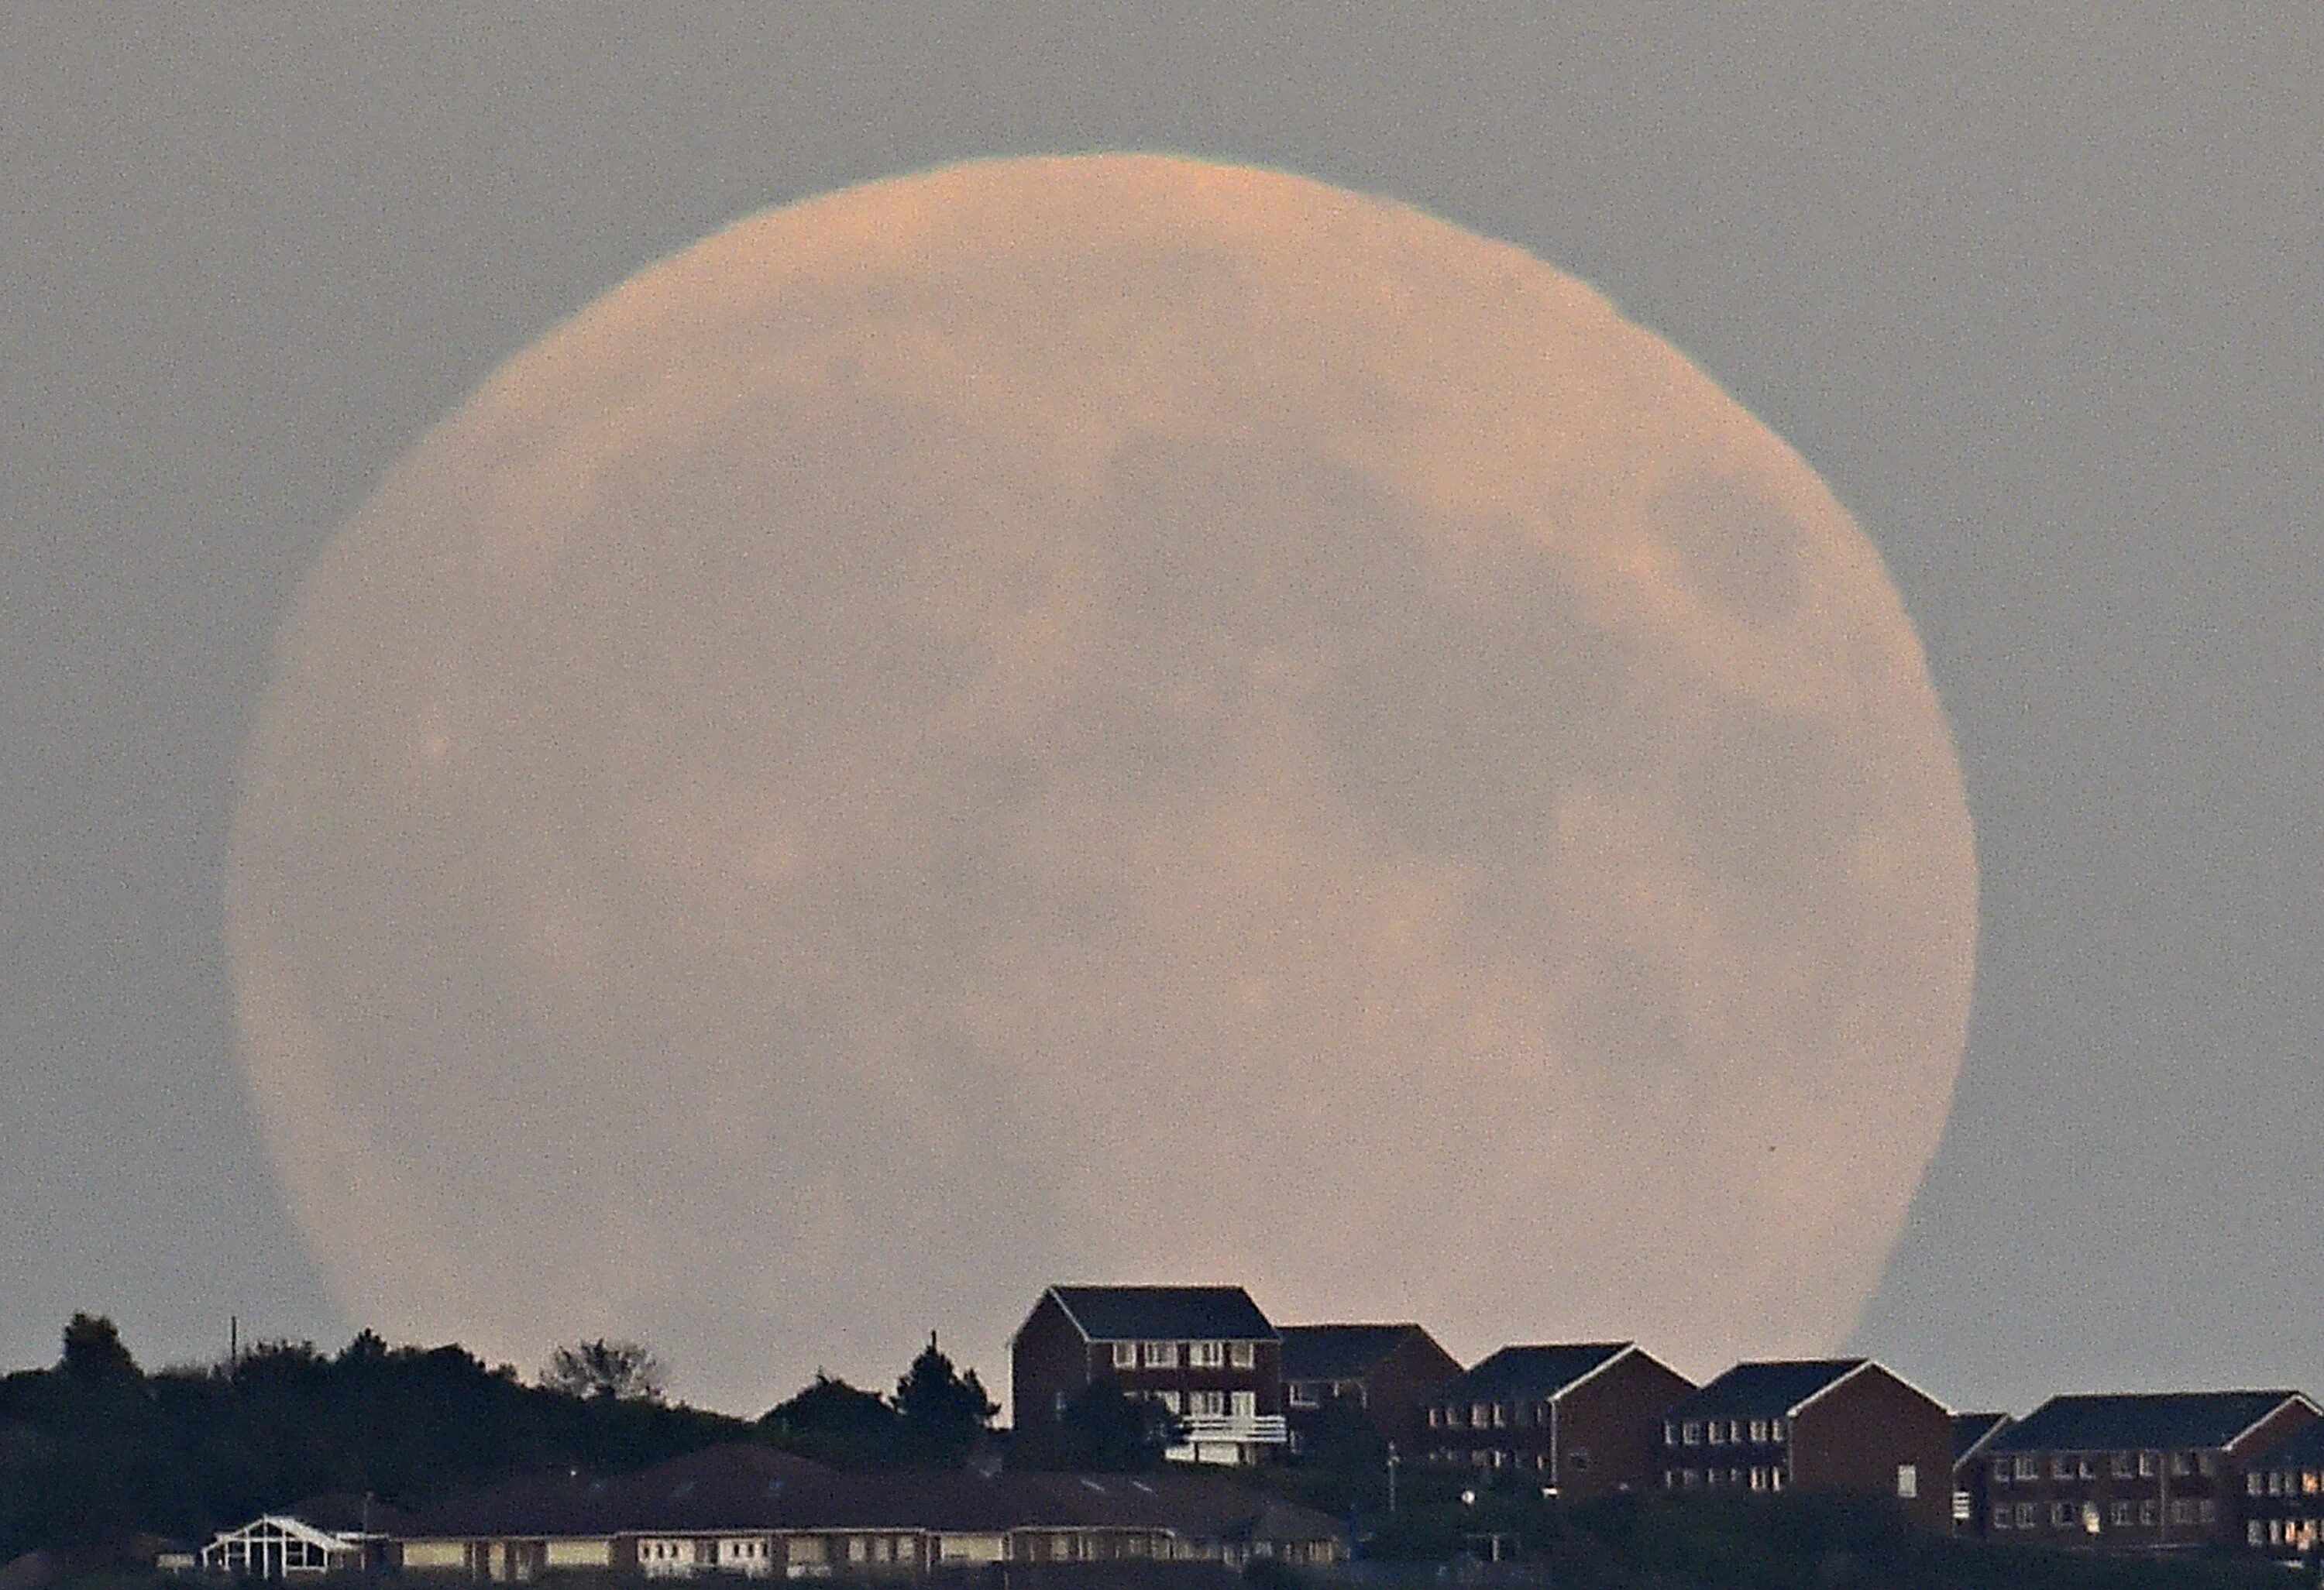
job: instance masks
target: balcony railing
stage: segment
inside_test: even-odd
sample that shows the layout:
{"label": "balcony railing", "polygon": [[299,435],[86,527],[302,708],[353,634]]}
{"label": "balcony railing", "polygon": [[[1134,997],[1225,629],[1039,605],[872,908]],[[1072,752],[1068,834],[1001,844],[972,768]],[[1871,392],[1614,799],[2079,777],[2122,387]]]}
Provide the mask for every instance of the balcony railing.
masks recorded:
{"label": "balcony railing", "polygon": [[1184,1444],[1227,1442],[1266,1445],[1287,1442],[1286,1422],[1283,1415],[1186,1415],[1180,1417]]}

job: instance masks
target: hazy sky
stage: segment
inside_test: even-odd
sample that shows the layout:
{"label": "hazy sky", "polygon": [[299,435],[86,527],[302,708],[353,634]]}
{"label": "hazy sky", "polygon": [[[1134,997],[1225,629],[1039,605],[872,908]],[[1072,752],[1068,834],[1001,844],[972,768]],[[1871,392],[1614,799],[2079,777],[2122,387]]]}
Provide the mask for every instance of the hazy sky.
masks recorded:
{"label": "hazy sky", "polygon": [[2052,1388],[2243,1382],[2324,1386],[2307,1171],[2323,1113],[2324,657],[2324,14],[2293,4],[2175,8],[1823,5],[998,7],[777,6],[635,12],[400,7],[324,18],[156,6],[97,22],[0,17],[0,1364],[46,1362],[72,1308],[111,1310],[149,1361],[216,1354],[232,1311],[262,1334],[345,1336],[270,1181],[231,1048],[219,888],[235,767],[276,625],[320,540],[395,457],[505,356],[642,264],[763,205],[963,155],[1132,146],[1252,160],[1406,199],[1573,271],[1683,349],[1808,457],[1883,549],[1917,625],[1961,747],[1983,876],[1979,984],[1956,1116],[1858,1341],[1950,1402],[2022,1407]]}

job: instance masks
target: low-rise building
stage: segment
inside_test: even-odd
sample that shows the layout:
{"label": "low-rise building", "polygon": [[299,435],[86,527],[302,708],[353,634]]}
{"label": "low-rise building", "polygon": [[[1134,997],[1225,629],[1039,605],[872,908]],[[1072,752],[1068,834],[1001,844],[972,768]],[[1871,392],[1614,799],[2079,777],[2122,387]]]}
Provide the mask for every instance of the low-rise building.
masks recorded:
{"label": "low-rise building", "polygon": [[1912,1520],[1934,1531],[1948,1530],[1951,1512],[1953,1416],[1942,1405],[1875,1361],[1860,1358],[1745,1363],[1736,1365],[1677,1403],[1664,1417],[1657,1457],[1664,1486],[1670,1491],[1835,1492],[1892,1499]]}
{"label": "low-rise building", "polygon": [[[1026,1563],[1207,1562],[1240,1567],[1266,1558],[1302,1566],[1344,1561],[1349,1545],[1342,1525],[1329,1517],[1215,1477],[1181,1472],[1123,1475],[946,1473],[842,1474],[759,1447],[736,1446],[708,1449],[627,1476],[543,1474],[486,1488],[395,1522],[373,1564],[419,1581],[518,1584],[576,1573],[668,1579],[906,1578],[941,1569]],[[297,1519],[275,1517],[220,1537],[203,1564],[243,1577],[317,1575],[362,1567],[352,1555],[327,1548],[328,1535]],[[313,1558],[253,1555],[234,1546],[281,1538],[315,1553]]]}
{"label": "low-rise building", "polygon": [[2068,1395],[2052,1398],[1987,1447],[1987,1531],[1993,1539],[2112,1550],[2163,1550],[2244,1542],[2245,1474],[2253,1459],[2319,1419],[2318,1406],[2296,1391],[2268,1391]]}
{"label": "low-rise building", "polygon": [[1665,1411],[1693,1390],[1692,1383],[1632,1343],[1526,1345],[1505,1346],[1439,1390],[1429,1404],[1425,1449],[1438,1461],[1466,1464],[1486,1471],[1524,1471],[1566,1497],[1585,1497],[1648,1485],[1655,1470],[1655,1430]]}
{"label": "low-rise building", "polygon": [[1280,1334],[1240,1286],[1053,1286],[1046,1291],[1011,1339],[1011,1402],[1014,1424],[1019,1430],[1062,1418],[1076,1392],[1108,1380],[1130,1395],[1151,1398],[1179,1418],[1185,1438],[1167,1454],[1175,1461],[1236,1466],[1266,1460],[1286,1446]]}
{"label": "low-rise building", "polygon": [[1282,1326],[1281,1356],[1286,1411],[1295,1448],[1312,1421],[1333,1403],[1359,1410],[1403,1457],[1415,1458],[1425,1449],[1426,1411],[1432,1395],[1462,1372],[1460,1364],[1418,1323]]}

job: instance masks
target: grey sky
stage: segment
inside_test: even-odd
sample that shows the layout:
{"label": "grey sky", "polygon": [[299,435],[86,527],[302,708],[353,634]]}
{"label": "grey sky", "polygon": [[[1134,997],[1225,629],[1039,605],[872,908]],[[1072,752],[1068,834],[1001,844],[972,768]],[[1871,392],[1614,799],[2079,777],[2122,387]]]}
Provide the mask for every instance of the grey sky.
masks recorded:
{"label": "grey sky", "polygon": [[506,355],[643,263],[762,205],[961,155],[1138,145],[1258,161],[1409,200],[1572,270],[1683,348],[1808,457],[1883,548],[1917,623],[1961,745],[1984,876],[1980,986],[1956,1117],[1860,1340],[1948,1401],[2022,1406],[2050,1388],[2245,1381],[2324,1387],[2302,1173],[2324,1106],[2324,785],[2321,414],[2324,410],[2323,17],[2309,5],[2150,7],[1646,6],[1060,6],[588,11],[399,7],[317,15],[148,7],[136,22],[0,18],[0,1363],[45,1361],[71,1308],[110,1309],[149,1360],[216,1353],[230,1310],[267,1334],[344,1335],[279,1206],[231,1053],[218,896],[233,769],[274,627],[319,540],[395,456]]}

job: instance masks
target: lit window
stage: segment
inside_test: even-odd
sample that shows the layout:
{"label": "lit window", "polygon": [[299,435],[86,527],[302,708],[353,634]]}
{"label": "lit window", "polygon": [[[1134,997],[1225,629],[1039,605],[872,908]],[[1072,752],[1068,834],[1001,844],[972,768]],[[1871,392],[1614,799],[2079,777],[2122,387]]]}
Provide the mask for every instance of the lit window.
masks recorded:
{"label": "lit window", "polygon": [[1749,1422],[1749,1438],[1755,1444],[1764,1444],[1767,1438],[1767,1421],[1764,1420],[1755,1420]]}
{"label": "lit window", "polygon": [[1492,1414],[1492,1421],[1495,1428],[1506,1428],[1508,1422],[1509,1408],[1508,1404],[1496,1402],[1493,1406]]}
{"label": "lit window", "polygon": [[1148,1342],[1143,1345],[1142,1358],[1145,1367],[1176,1367],[1178,1364],[1178,1345],[1175,1342]]}
{"label": "lit window", "polygon": [[1187,1396],[1185,1411],[1191,1416],[1204,1417],[1222,1416],[1225,1411],[1223,1392],[1213,1390],[1190,1392]]}
{"label": "lit window", "polygon": [[1895,1493],[1898,1498],[1907,1500],[1917,1499],[1917,1466],[1914,1464],[1898,1465],[1895,1471]]}
{"label": "lit window", "polygon": [[2085,1502],[2080,1508],[2081,1527],[2086,1534],[2096,1535],[2101,1532],[2100,1512],[2096,1502]]}
{"label": "lit window", "polygon": [[2032,1481],[2039,1478],[2039,1458],[2033,1455],[2019,1455],[2015,1459],[2015,1475],[2018,1481]]}
{"label": "lit window", "polygon": [[1714,1420],[1708,1422],[1706,1435],[1708,1444],[1713,1446],[1720,1446],[1725,1444],[1725,1421]]}
{"label": "lit window", "polygon": [[1176,1416],[1185,1411],[1183,1394],[1174,1389],[1157,1392],[1157,1400],[1166,1411]]}
{"label": "lit window", "polygon": [[2152,1451],[2143,1451],[2138,1454],[2137,1467],[2140,1477],[2148,1478],[2156,1477],[2158,1473],[2158,1454]]}
{"label": "lit window", "polygon": [[1191,1366],[1198,1368],[1218,1368],[1225,1365],[1225,1343],[1214,1341],[1200,1341],[1188,1344],[1188,1360]]}
{"label": "lit window", "polygon": [[1664,1441],[1665,1446],[1677,1445],[1679,1440],[1677,1427],[1674,1421],[1665,1420],[1664,1427]]}
{"label": "lit window", "polygon": [[1755,1492],[1763,1491],[1766,1487],[1766,1472],[1764,1466],[1753,1466],[1749,1472],[1749,1489]]}
{"label": "lit window", "polygon": [[1780,1443],[1787,1439],[1787,1428],[1786,1421],[1781,1418],[1771,1420],[1770,1429],[1770,1440]]}
{"label": "lit window", "polygon": [[1230,1365],[1234,1368],[1248,1369],[1255,1366],[1255,1343],[1248,1340],[1230,1342],[1229,1348]]}
{"label": "lit window", "polygon": [[1769,1487],[1771,1491],[1779,1492],[1784,1488],[1785,1482],[1784,1470],[1780,1467],[1771,1467],[1769,1471]]}
{"label": "lit window", "polygon": [[1229,1411],[1234,1417],[1240,1419],[1256,1418],[1256,1392],[1249,1390],[1238,1390],[1229,1392]]}
{"label": "lit window", "polygon": [[1697,1420],[1684,1421],[1683,1428],[1683,1444],[1691,1447],[1700,1445],[1702,1438],[1702,1422]]}
{"label": "lit window", "polygon": [[1126,1341],[1118,1341],[1112,1344],[1111,1354],[1113,1366],[1118,1369],[1130,1369],[1137,1367],[1138,1355],[1137,1343]]}

